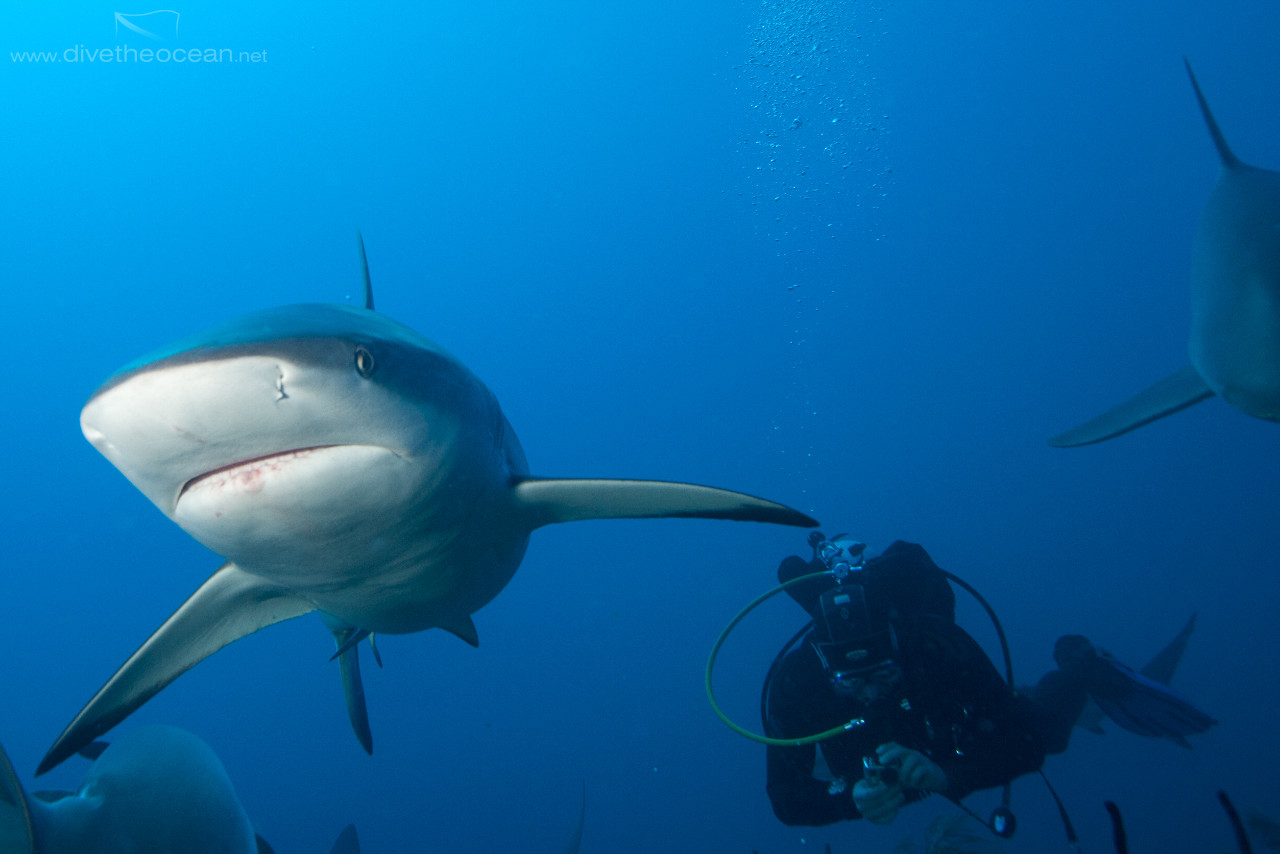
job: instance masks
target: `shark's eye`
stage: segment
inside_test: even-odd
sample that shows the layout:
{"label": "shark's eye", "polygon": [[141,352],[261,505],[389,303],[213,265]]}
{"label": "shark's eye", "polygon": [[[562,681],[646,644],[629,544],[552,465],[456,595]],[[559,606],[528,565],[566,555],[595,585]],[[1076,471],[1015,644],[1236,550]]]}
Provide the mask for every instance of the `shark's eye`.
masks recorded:
{"label": "shark's eye", "polygon": [[373,357],[369,350],[362,346],[357,346],[355,352],[355,366],[359,374],[366,379],[373,375],[375,368],[375,362]]}

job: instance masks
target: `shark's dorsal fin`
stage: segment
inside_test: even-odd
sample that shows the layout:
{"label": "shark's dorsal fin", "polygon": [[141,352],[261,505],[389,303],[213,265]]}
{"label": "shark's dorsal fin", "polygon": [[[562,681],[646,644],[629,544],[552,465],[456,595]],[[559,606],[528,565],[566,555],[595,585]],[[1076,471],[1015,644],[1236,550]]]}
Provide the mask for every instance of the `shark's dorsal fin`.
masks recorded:
{"label": "shark's dorsal fin", "polygon": [[660,481],[599,479],[561,479],[527,477],[514,480],[512,487],[515,509],[530,530],[549,524],[592,519],[685,517],[765,522],[803,527],[816,527],[818,523],[806,515],[783,505],[738,492],[691,484]]}
{"label": "shark's dorsal fin", "polygon": [[360,846],[357,832],[354,824],[349,824],[340,833],[331,850],[330,854],[360,854]]}
{"label": "shark's dorsal fin", "polygon": [[339,660],[342,687],[349,718],[358,740],[366,753],[372,755],[373,749],[371,731],[360,671],[358,652],[358,638],[356,643],[347,643],[358,631],[351,628],[333,630],[334,641],[339,651],[336,656]]}
{"label": "shark's dorsal fin", "polygon": [[272,848],[261,835],[255,833],[255,841],[258,854],[276,854]]}
{"label": "shark's dorsal fin", "polygon": [[374,301],[371,283],[371,279],[364,242],[361,232],[357,230],[358,245],[361,265],[365,308],[369,310],[374,310]]}
{"label": "shark's dorsal fin", "polygon": [[584,780],[582,797],[579,816],[573,833],[565,849],[565,854],[579,854],[585,819],[586,800],[585,783]]}
{"label": "shark's dorsal fin", "polygon": [[1231,150],[1213,115],[1206,99],[1202,92],[1189,61],[1184,56],[1184,62],[1205,121],[1224,167],[1229,169],[1239,166],[1241,162]]}
{"label": "shark's dorsal fin", "polygon": [[228,562],[221,567],[127,660],[70,723],[44,757],[35,773],[43,774],[116,725],[188,669],[230,643],[267,626],[311,612],[315,605]]}

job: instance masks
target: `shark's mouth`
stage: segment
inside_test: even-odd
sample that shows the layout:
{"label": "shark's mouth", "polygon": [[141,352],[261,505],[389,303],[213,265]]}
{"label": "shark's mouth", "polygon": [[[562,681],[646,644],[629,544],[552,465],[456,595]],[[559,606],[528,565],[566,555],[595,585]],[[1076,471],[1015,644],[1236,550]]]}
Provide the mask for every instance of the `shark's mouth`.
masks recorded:
{"label": "shark's mouth", "polygon": [[179,500],[190,491],[203,486],[218,488],[226,486],[247,492],[254,492],[260,489],[264,480],[272,475],[283,471],[293,463],[310,456],[317,452],[340,446],[336,445],[320,445],[289,450],[235,462],[198,475],[184,483],[178,495]]}

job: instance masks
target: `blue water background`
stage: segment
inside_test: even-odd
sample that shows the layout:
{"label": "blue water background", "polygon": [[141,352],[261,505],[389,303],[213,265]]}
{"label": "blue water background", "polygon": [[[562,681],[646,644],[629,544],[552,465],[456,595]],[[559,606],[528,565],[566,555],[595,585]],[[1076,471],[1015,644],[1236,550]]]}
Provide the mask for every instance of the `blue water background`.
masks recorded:
{"label": "blue water background", "polygon": [[[437,340],[469,364],[498,395],[538,475],[659,477],[722,485],[785,501],[881,549],[897,537],[914,540],[985,593],[1005,621],[1020,682],[1040,676],[1058,634],[1078,631],[1138,665],[1198,610],[1201,622],[1175,684],[1222,721],[1189,752],[1119,732],[1083,734],[1046,765],[1089,851],[1110,851],[1104,799],[1122,804],[1136,851],[1229,850],[1231,835],[1213,792],[1225,787],[1241,806],[1280,812],[1276,791],[1278,429],[1213,400],[1100,447],[1055,451],[1043,442],[1185,363],[1192,232],[1219,168],[1181,64],[1189,56],[1234,150],[1248,162],[1280,169],[1280,5],[1254,0],[1107,3],[603,2],[256,5],[188,0],[170,45],[267,52],[265,63],[19,63],[3,56],[5,200],[3,441],[0,738],[26,781],[56,734],[116,667],[219,563],[148,503],[80,437],[76,413],[98,383],[121,364],[211,322],[272,305],[358,297],[355,228],[366,235],[379,309]],[[704,699],[701,673],[710,644],[739,607],[770,585],[779,558],[805,549],[803,531],[707,521],[615,521],[539,530],[513,583],[477,616],[478,650],[442,632],[381,639],[385,670],[365,666],[376,755],[362,754],[346,722],[328,635],[314,616],[271,628],[204,661],[127,721],[178,723],[206,738],[222,757],[255,824],[280,854],[324,853],[344,823],[356,822],[367,852],[561,851],[587,788],[584,853],[885,851],[948,806],[935,797],[887,827],[784,828],[772,817],[763,788],[763,750],[725,729]],[[144,45],[115,29],[111,6],[58,1],[5,10],[7,52]],[[754,726],[760,679],[778,645],[801,623],[795,606],[775,601],[748,620],[726,647],[717,685],[728,712]],[[1068,851],[1045,787],[1028,778],[1013,791],[1022,826],[1014,851]],[[962,599],[961,619],[998,655],[981,613]],[[72,786],[86,765],[76,758],[38,784]]]}

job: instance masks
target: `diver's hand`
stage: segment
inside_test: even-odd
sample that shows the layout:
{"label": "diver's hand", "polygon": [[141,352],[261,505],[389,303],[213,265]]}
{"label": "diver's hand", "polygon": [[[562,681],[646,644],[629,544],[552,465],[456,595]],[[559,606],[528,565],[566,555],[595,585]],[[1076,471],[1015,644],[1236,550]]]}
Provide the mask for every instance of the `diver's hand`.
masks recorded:
{"label": "diver's hand", "polygon": [[879,746],[876,751],[878,761],[884,766],[898,768],[898,785],[904,788],[944,792],[948,786],[948,780],[944,770],[921,752],[891,742]]}
{"label": "diver's hand", "polygon": [[893,822],[905,800],[901,786],[897,784],[874,783],[864,779],[856,782],[853,788],[852,797],[858,810],[865,819],[879,825],[887,825]]}

